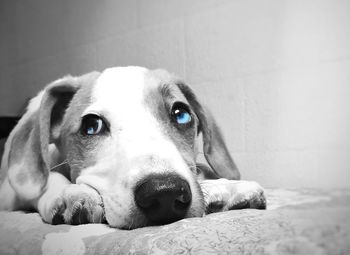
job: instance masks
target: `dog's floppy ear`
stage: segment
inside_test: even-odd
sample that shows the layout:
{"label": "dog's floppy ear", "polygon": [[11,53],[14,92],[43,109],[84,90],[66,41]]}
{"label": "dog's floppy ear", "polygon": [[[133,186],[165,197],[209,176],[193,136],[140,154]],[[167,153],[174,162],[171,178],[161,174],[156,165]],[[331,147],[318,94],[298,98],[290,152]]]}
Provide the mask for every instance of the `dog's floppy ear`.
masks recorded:
{"label": "dog's floppy ear", "polygon": [[199,131],[202,132],[203,138],[203,149],[204,155],[211,168],[218,177],[237,180],[240,179],[240,174],[234,162],[229,153],[220,130],[216,123],[214,118],[211,114],[210,111],[200,104],[195,95],[193,91],[184,83],[178,82],[177,84],[180,89],[187,99],[194,110],[199,120]]}
{"label": "dog's floppy ear", "polygon": [[11,185],[15,190],[20,199],[27,200],[33,199],[41,195],[45,188],[50,167],[49,145],[59,134],[60,127],[66,110],[75,94],[83,84],[96,79],[98,73],[92,73],[79,77],[67,76],[48,85],[36,98],[32,99],[25,114],[20,121],[9,138],[9,148],[7,164],[8,168],[8,175]]}

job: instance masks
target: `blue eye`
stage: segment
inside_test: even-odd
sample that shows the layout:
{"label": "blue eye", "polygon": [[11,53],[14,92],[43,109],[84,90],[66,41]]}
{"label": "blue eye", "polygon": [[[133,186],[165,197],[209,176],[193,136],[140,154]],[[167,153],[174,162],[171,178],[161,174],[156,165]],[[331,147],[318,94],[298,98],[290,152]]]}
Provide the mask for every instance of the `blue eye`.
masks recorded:
{"label": "blue eye", "polygon": [[174,107],[172,111],[172,113],[175,118],[177,123],[180,124],[185,124],[190,123],[192,119],[191,115],[187,110],[182,107]]}
{"label": "blue eye", "polygon": [[189,113],[184,111],[182,113],[179,109],[177,115],[175,112],[176,116],[176,119],[179,124],[185,124],[190,122],[191,121],[191,117]]}
{"label": "blue eye", "polygon": [[82,125],[81,129],[83,134],[86,135],[95,135],[99,134],[105,130],[105,125],[102,119],[98,116],[93,114],[85,115],[82,121]]}

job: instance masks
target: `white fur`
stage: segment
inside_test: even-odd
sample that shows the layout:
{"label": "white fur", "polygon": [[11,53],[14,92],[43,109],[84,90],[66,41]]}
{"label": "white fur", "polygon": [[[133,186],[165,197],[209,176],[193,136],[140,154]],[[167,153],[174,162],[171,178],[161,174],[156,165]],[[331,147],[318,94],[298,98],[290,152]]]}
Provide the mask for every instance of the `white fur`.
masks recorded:
{"label": "white fur", "polygon": [[43,90],[39,92],[36,97],[32,98],[29,103],[27,107],[27,113],[31,114],[35,112],[40,108],[40,103],[41,105],[42,98],[44,94],[44,90]]}
{"label": "white fur", "polygon": [[51,223],[52,221],[52,214],[51,216],[52,209],[57,201],[62,195],[63,190],[70,185],[70,182],[63,175],[56,172],[52,172],[49,174],[46,192],[39,198],[35,204],[35,206],[37,210],[45,221]]}

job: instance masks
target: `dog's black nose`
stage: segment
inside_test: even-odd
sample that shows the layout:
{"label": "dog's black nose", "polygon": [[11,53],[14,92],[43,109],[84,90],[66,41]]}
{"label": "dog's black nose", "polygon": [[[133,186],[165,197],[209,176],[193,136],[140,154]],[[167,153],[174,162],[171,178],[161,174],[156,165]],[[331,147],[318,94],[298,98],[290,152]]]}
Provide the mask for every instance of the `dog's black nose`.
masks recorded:
{"label": "dog's black nose", "polygon": [[137,205],[150,221],[155,224],[167,224],[184,218],[191,204],[192,194],[188,182],[179,176],[172,174],[151,175],[139,182],[136,187],[135,192],[135,200]]}

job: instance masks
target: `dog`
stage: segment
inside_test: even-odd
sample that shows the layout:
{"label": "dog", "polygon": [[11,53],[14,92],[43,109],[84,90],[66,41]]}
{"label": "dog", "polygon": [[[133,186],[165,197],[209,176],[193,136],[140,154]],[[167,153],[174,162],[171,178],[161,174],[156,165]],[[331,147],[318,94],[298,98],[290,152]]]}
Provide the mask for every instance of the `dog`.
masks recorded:
{"label": "dog", "polygon": [[[45,222],[53,224],[66,224],[107,223],[112,227],[123,229],[132,229],[152,225],[168,224],[184,218],[201,217],[207,213],[246,208],[264,209],[266,205],[264,190],[258,183],[250,181],[239,181],[240,174],[226,147],[221,133],[212,115],[198,100],[191,88],[181,80],[164,70],[149,70],[144,67],[111,67],[100,73],[94,72],[77,77],[66,76],[50,84],[30,101],[26,112],[10,134],[6,143],[1,165],[0,184],[0,210],[36,210]],[[208,165],[197,163],[200,139],[202,139],[203,153]]]}

